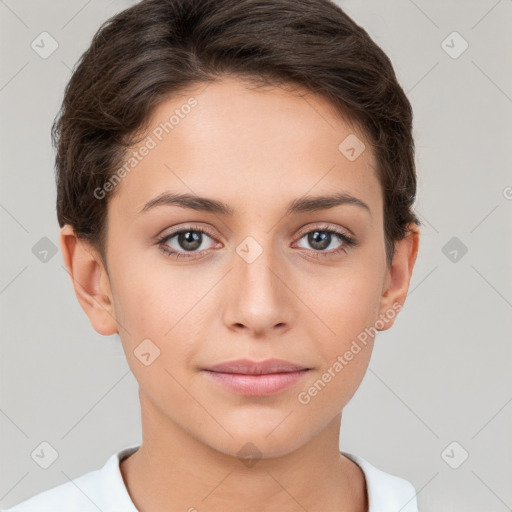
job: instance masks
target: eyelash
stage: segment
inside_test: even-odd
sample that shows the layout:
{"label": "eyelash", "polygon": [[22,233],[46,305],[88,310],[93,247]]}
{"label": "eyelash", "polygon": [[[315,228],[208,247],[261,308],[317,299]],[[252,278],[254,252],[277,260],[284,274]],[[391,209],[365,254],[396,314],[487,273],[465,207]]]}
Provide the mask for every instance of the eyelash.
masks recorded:
{"label": "eyelash", "polygon": [[[214,238],[212,234],[204,228],[190,226],[188,227],[166,235],[157,240],[157,244],[160,250],[166,255],[175,259],[186,258],[198,258],[193,254],[198,254],[198,251],[192,252],[188,256],[188,254],[169,249],[166,243],[177,235],[191,231],[192,232],[205,234],[212,238]],[[357,245],[358,242],[352,237],[335,229],[325,226],[314,228],[302,234],[299,239],[300,240],[305,236],[315,231],[333,234],[340,238],[345,243],[337,249],[329,251],[319,251],[313,250],[313,257],[328,257],[335,256],[349,248]]]}

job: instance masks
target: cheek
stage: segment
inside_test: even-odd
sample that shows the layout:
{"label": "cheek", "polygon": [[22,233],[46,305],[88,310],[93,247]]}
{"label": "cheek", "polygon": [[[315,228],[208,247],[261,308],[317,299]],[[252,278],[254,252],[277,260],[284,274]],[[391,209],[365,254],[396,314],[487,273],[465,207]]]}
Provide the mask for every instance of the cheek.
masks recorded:
{"label": "cheek", "polygon": [[[201,310],[208,301],[199,299],[212,287],[212,283],[205,283],[194,274],[192,266],[174,271],[168,266],[163,265],[159,267],[154,266],[142,267],[124,265],[116,268],[115,305],[116,320],[126,329],[121,331],[124,349],[127,356],[131,360],[130,365],[137,375],[140,364],[136,361],[134,351],[145,340],[149,339],[160,351],[159,357],[154,362],[155,367],[163,366],[173,373],[183,373],[186,369],[187,363],[194,355],[198,349],[195,342],[207,315]],[[130,276],[129,280],[122,276]]]}
{"label": "cheek", "polygon": [[[346,268],[334,278],[329,279],[328,286],[317,287],[317,292],[311,295],[311,308],[324,325],[322,329],[323,334],[319,337],[318,333],[312,338],[317,340],[315,348],[322,362],[321,368],[307,384],[314,387],[303,389],[309,396],[313,397],[318,407],[332,408],[332,404],[343,405],[350,399],[359,385],[366,371],[372,353],[374,332],[372,329],[378,316],[381,286],[381,278],[378,268],[360,264],[349,269]],[[312,314],[310,322],[309,330],[314,325],[318,328],[318,319]]]}
{"label": "cheek", "polygon": [[137,332],[145,335],[150,333],[160,339],[164,339],[166,334],[170,335],[174,326],[182,321],[186,321],[187,312],[192,311],[200,296],[204,294],[204,285],[193,272],[193,267],[173,268],[171,264],[167,265],[164,259],[165,255],[159,255],[162,261],[155,263],[154,258],[146,261],[142,258],[122,261],[116,268],[115,282],[116,300],[116,316],[120,321],[124,321],[128,330]]}
{"label": "cheek", "polygon": [[317,287],[317,291],[309,296],[313,299],[311,308],[327,327],[325,339],[331,340],[328,344],[331,352],[339,350],[367,328],[373,325],[377,318],[381,299],[381,285],[382,277],[377,269],[362,265],[348,267],[333,277],[331,276],[325,286]]}

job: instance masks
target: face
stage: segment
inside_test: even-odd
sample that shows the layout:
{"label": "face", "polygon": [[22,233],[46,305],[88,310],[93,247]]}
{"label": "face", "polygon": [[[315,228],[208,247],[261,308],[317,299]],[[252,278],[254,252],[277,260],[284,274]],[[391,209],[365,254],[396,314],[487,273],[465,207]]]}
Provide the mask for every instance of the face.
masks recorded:
{"label": "face", "polygon": [[[363,135],[341,119],[328,102],[310,93],[303,96],[282,88],[253,89],[234,77],[207,85],[202,84],[161,103],[153,113],[144,140],[132,149],[139,155],[109,200],[107,256],[112,312],[129,365],[139,384],[142,407],[162,429],[172,423],[219,452],[235,455],[250,440],[265,457],[290,453],[321,432],[342,410],[360,385],[371,355],[375,322],[387,315],[386,329],[393,325],[392,296],[387,291],[392,278],[385,260],[382,194],[376,173],[373,154]],[[260,362],[274,357],[308,369],[286,376],[233,378],[204,370],[217,364],[243,359]],[[358,200],[315,204],[311,199],[336,194]],[[188,200],[172,202],[162,194],[188,195]]]}

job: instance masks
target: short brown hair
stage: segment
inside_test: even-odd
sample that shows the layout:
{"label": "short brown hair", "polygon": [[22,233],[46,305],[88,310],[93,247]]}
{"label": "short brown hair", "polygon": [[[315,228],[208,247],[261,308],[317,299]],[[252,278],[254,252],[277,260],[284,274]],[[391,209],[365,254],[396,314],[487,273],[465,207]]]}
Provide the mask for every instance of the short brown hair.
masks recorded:
{"label": "short brown hair", "polygon": [[370,36],[331,0],[144,0],[108,19],[99,29],[86,52],[82,55],[66,88],[63,103],[52,127],[52,139],[56,150],[57,217],[60,226],[70,224],[79,238],[90,242],[98,251],[106,268],[107,202],[116,189],[101,200],[95,197],[94,191],[105,184],[122,165],[125,152],[145,124],[154,108],[163,100],[189,86],[221,79],[227,73],[257,83],[298,85],[329,100],[345,120],[358,127],[373,148],[378,166],[377,175],[382,188],[384,204],[384,232],[388,267],[393,259],[395,242],[404,238],[411,222],[421,225],[412,208],[416,193],[416,177],[412,128],[412,108],[397,79],[390,60]]}

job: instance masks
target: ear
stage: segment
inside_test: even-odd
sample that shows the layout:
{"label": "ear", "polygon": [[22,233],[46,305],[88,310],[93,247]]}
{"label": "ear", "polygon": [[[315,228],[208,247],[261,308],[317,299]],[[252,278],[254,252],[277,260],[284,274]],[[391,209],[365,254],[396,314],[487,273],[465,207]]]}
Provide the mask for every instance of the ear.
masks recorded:
{"label": "ear", "polygon": [[[378,323],[385,325],[377,330],[383,331],[388,329],[393,325],[397,315],[395,313],[401,310],[405,302],[415,262],[418,254],[420,233],[417,225],[413,223],[407,226],[409,231],[405,238],[395,243],[395,251],[391,267],[387,270],[380,307],[379,316],[382,321]],[[389,314],[392,310],[394,315]]]}
{"label": "ear", "polygon": [[93,328],[102,335],[111,335],[118,332],[118,327],[115,318],[114,309],[109,277],[98,254],[90,244],[85,241],[78,239],[72,227],[67,224],[61,229],[59,240],[66,269],[71,278],[75,293],[80,304],[87,315]]}

